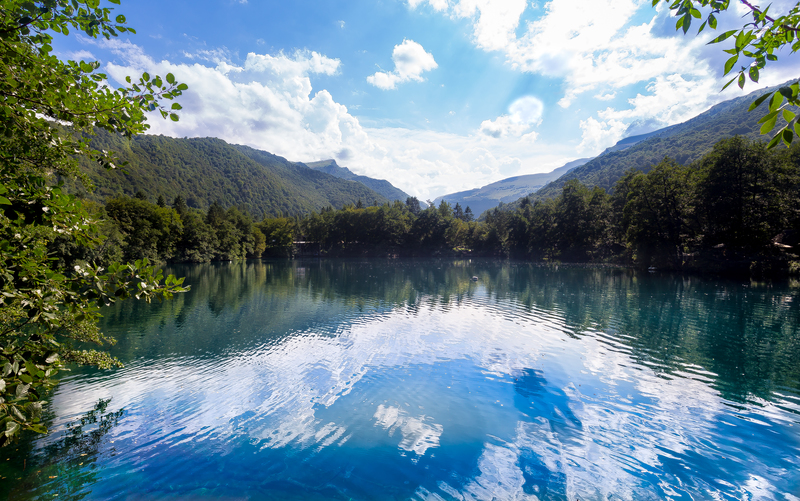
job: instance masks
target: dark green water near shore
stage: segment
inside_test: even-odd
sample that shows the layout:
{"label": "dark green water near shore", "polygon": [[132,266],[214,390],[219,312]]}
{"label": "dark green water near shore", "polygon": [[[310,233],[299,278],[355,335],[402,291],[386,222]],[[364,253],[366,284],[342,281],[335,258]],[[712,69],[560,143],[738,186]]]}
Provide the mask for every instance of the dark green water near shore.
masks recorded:
{"label": "dark green water near shore", "polygon": [[[169,271],[185,276],[193,291],[161,304],[123,303],[107,310],[101,327],[120,341],[112,350],[127,366],[116,371],[74,370],[66,375],[52,397],[51,435],[20,444],[20,451],[0,451],[0,492],[12,499],[496,499],[584,500],[605,499],[800,499],[800,284],[723,281],[691,276],[640,274],[618,269],[541,266],[511,261],[374,260],[263,261],[176,267]],[[87,413],[100,398],[112,398],[106,412],[122,411],[99,427],[87,424],[85,433],[64,440],[65,427]]]}

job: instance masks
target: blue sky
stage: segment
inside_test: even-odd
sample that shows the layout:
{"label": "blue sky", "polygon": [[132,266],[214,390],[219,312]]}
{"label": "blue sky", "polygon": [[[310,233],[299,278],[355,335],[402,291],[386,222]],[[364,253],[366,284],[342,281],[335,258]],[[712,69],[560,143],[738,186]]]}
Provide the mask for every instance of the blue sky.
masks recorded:
{"label": "blue sky", "polygon": [[[151,132],[179,137],[215,136],[236,144],[245,144],[302,162],[333,158],[358,173],[385,179],[422,200],[483,185],[511,176],[549,171],[575,158],[594,156],[623,137],[687,120],[720,101],[740,95],[738,88],[721,93],[723,46],[705,46],[711,34],[685,36],[674,31],[674,21],[664,7],[653,9],[650,0],[369,0],[332,1],[136,0],[115,7],[138,32],[109,42],[74,36],[59,39],[56,48],[63,58],[100,60],[114,84],[143,71],[162,75],[169,71],[191,87],[181,100],[184,110],[178,124],[153,118]],[[798,75],[797,61],[787,57],[762,75],[762,86],[782,82]],[[742,6],[738,4],[720,23],[720,30],[741,25]]]}

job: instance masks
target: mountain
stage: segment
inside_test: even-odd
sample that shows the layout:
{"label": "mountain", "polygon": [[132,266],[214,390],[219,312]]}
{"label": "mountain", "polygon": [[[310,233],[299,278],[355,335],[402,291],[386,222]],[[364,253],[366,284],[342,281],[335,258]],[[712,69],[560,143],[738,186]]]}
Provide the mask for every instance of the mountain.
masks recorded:
{"label": "mountain", "polygon": [[364,204],[385,203],[388,199],[359,182],[345,180],[269,153],[244,146],[232,145],[217,138],[200,138],[184,139],[150,135],[139,135],[130,140],[99,130],[92,142],[93,148],[117,151],[122,160],[130,162],[126,168],[109,171],[85,159],[81,160],[82,167],[96,186],[94,192],[88,193],[73,182],[67,182],[67,189],[99,202],[120,193],[132,195],[141,190],[152,202],[162,195],[169,204],[178,195],[182,196],[190,207],[204,209],[216,201],[225,207],[236,206],[243,207],[256,217],[302,214],[321,209],[330,205],[336,208],[361,200]]}
{"label": "mountain", "polygon": [[358,182],[366,186],[391,201],[398,200],[405,202],[410,195],[395,187],[388,181],[355,174],[346,167],[340,167],[334,159],[315,162],[305,164],[311,168],[345,180]]}
{"label": "mountain", "polygon": [[[756,110],[749,112],[748,108],[757,97],[767,92],[771,92],[785,85],[759,90],[744,96],[720,103],[690,120],[646,134],[626,138],[606,150],[600,155],[556,179],[531,195],[532,200],[557,197],[566,182],[575,178],[589,187],[599,186],[609,191],[620,177],[631,168],[648,172],[653,165],[668,157],[685,164],[695,161],[710,151],[719,140],[736,135],[762,141],[767,137],[761,135],[758,121],[765,113],[767,105],[763,104]],[[519,205],[520,199],[505,207],[512,210]],[[775,130],[786,125],[781,118]]]}
{"label": "mountain", "polygon": [[512,202],[530,193],[539,189],[551,181],[557,179],[571,170],[584,164],[591,159],[584,158],[572,161],[548,173],[531,174],[507,178],[480,188],[454,193],[438,197],[433,201],[437,206],[443,199],[453,206],[458,202],[464,210],[468,205],[474,214],[479,215],[484,211],[503,203]]}

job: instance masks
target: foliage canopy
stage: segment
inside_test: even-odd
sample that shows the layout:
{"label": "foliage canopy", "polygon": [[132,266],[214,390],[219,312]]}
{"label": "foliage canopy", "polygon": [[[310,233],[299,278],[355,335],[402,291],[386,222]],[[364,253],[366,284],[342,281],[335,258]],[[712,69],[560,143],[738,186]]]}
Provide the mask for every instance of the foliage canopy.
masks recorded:
{"label": "foliage canopy", "polygon": [[[800,1],[784,14],[776,15],[770,12],[771,6],[762,9],[746,0],[740,0],[750,11],[749,20],[742,28],[726,31],[709,42],[713,44],[733,39],[733,46],[723,51],[730,55],[724,65],[725,76],[734,72],[738,74],[725,84],[723,90],[734,82],[743,89],[748,78],[754,82],[758,82],[761,70],[770,62],[778,61],[777,51],[787,46],[792,54],[800,50]],[[800,136],[797,111],[789,108],[800,105],[800,82],[796,82],[760,96],[751,104],[751,111],[768,100],[768,113],[761,118],[761,134],[767,134],[774,130],[781,117],[787,123],[775,133],[767,147],[772,148],[782,141],[789,146],[796,135]],[[687,33],[694,19],[703,19],[703,11],[707,13],[698,31],[702,32],[706,27],[717,29],[717,16],[731,7],[731,0],[652,0],[653,7],[664,1],[678,18],[675,28]]]}
{"label": "foliage canopy", "polygon": [[164,278],[146,259],[127,264],[112,263],[106,268],[83,262],[68,270],[59,266],[52,247],[58,238],[86,248],[94,248],[103,240],[97,223],[83,205],[52,182],[54,175],[84,178],[78,170],[76,158],[84,156],[110,170],[116,167],[113,153],[92,149],[89,138],[96,128],[130,137],[146,131],[145,112],[154,111],[176,122],[180,105],[172,101],[188,88],[169,73],[163,78],[146,74],[126,88],[112,88],[96,62],[64,61],[55,56],[51,45],[54,34],[69,35],[72,29],[92,38],[109,38],[134,30],[126,26],[123,14],[112,17],[112,9],[100,6],[99,0],[0,0],[0,250],[0,434],[0,444],[4,445],[15,439],[23,429],[46,432],[40,420],[45,390],[54,384],[53,376],[69,361],[106,368],[119,363],[103,351],[82,349],[84,343],[114,342],[97,330],[100,306],[129,297],[151,300],[186,290],[174,276]]}

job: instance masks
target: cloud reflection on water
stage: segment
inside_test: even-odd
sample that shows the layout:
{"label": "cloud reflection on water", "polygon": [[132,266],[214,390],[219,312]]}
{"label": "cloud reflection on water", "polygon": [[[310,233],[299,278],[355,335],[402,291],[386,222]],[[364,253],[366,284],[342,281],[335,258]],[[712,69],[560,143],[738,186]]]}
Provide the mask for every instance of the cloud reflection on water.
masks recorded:
{"label": "cloud reflection on water", "polygon": [[[227,452],[249,442],[260,450],[294,450],[298,460],[338,448],[343,462],[349,461],[348,451],[392,446],[401,457],[377,457],[375,463],[407,461],[433,468],[437,476],[421,478],[415,492],[418,498],[512,499],[536,496],[541,499],[591,498],[654,499],[685,495],[756,496],[765,499],[791,499],[780,492],[800,483],[797,473],[779,472],[781,467],[796,465],[800,439],[785,425],[798,420],[772,406],[739,405],[735,410],[707,380],[667,376],[642,364],[627,345],[604,339],[601,335],[567,336],[568,322],[552,310],[524,309],[513,299],[500,299],[481,284],[461,304],[422,300],[402,307],[368,306],[355,314],[346,303],[331,302],[339,313],[326,321],[284,334],[278,341],[228,351],[214,359],[186,355],[158,360],[139,359],[111,377],[74,377],[65,382],[53,400],[58,416],[71,416],[85,410],[86,399],[114,395],[114,405],[128,409],[125,422],[117,432],[120,437],[149,436],[156,451],[187,443],[211,441]],[[229,329],[257,329],[257,311],[243,312],[229,323]],[[736,423],[750,419],[747,432],[758,433],[758,443],[748,443]],[[185,321],[182,329],[197,329],[209,319],[201,316]],[[286,304],[313,302],[306,291],[286,299]],[[788,454],[777,459],[764,456],[774,447]],[[469,460],[458,464],[458,454]]]}

